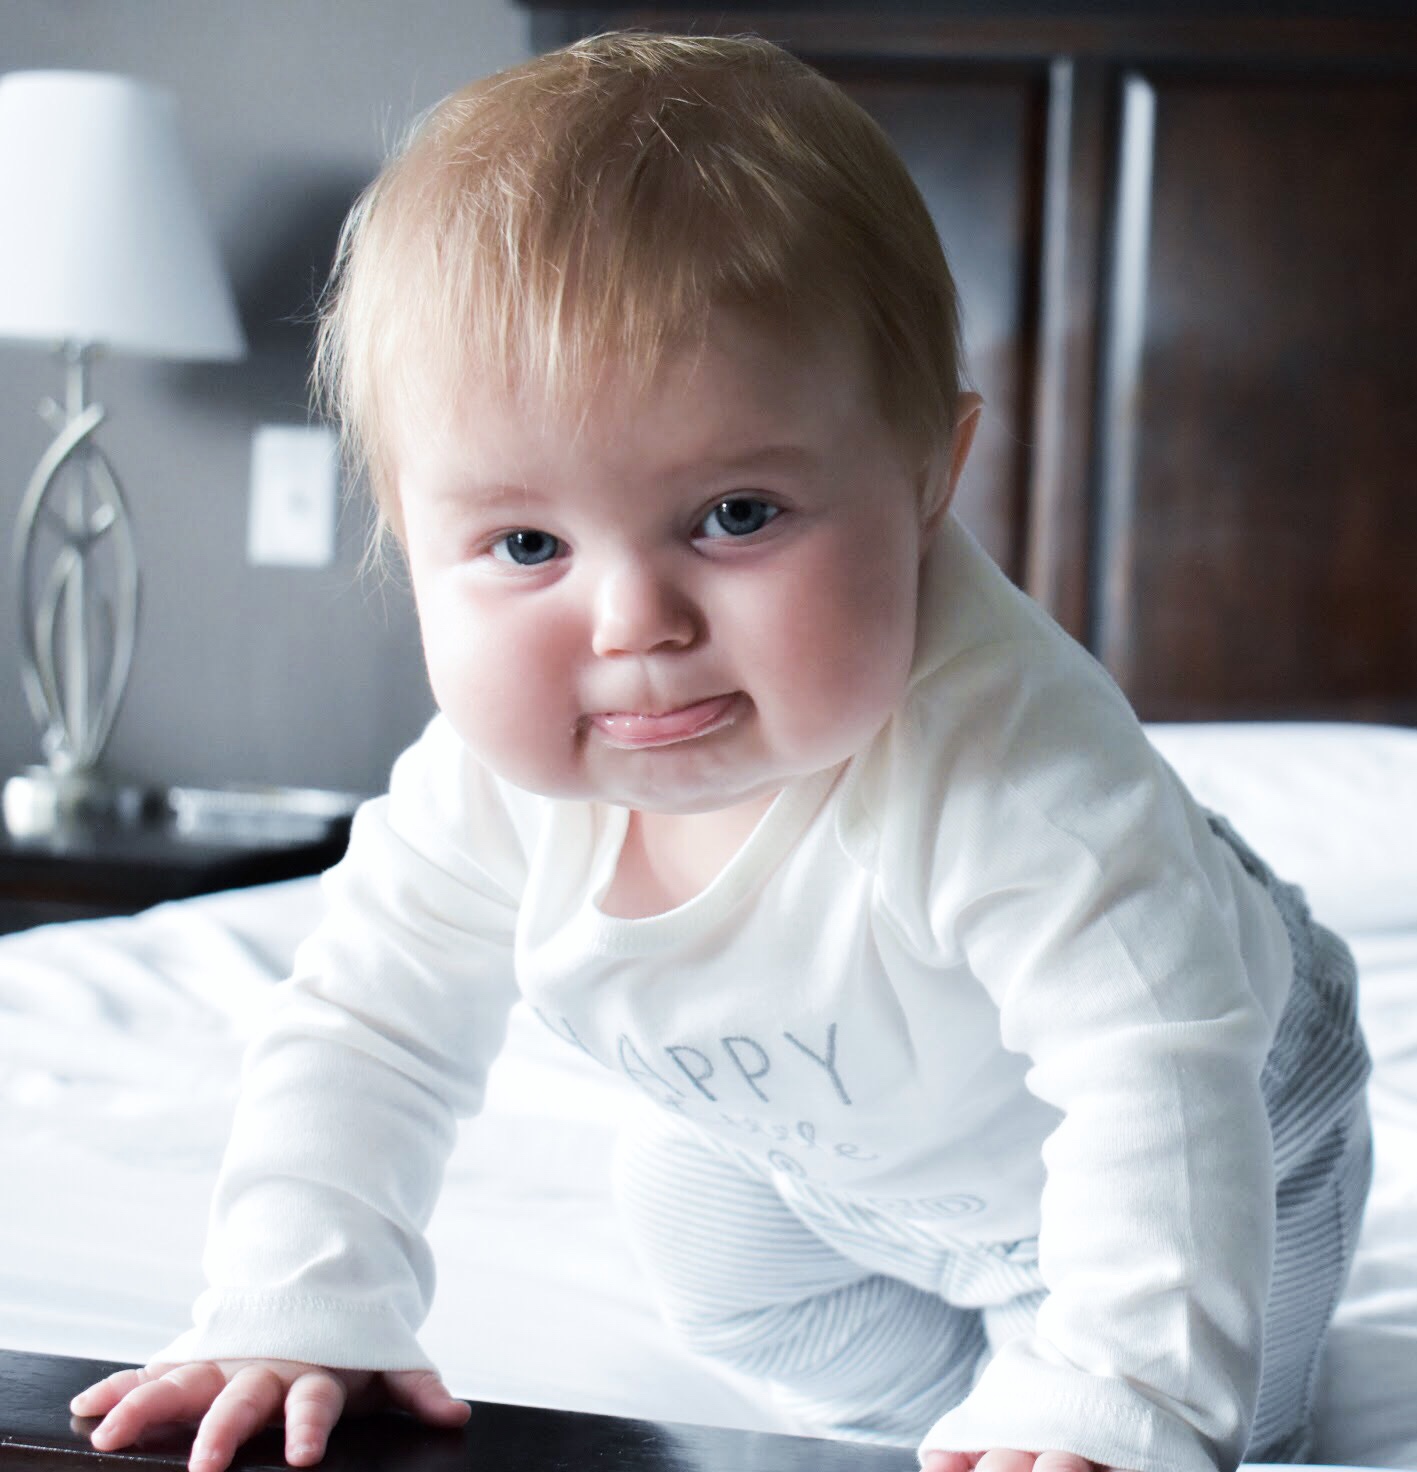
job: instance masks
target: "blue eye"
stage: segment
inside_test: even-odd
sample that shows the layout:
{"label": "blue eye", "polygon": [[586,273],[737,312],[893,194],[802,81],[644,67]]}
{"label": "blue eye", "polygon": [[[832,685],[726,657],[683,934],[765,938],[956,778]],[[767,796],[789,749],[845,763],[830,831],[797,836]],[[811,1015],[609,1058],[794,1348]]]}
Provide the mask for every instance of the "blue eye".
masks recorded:
{"label": "blue eye", "polygon": [[749,536],[759,531],[779,515],[779,509],[756,497],[735,497],[720,501],[701,522],[700,534],[709,539]]}
{"label": "blue eye", "polygon": [[533,529],[522,529],[508,534],[497,541],[491,548],[493,558],[523,566],[537,566],[554,558],[560,550],[560,542],[552,535]]}

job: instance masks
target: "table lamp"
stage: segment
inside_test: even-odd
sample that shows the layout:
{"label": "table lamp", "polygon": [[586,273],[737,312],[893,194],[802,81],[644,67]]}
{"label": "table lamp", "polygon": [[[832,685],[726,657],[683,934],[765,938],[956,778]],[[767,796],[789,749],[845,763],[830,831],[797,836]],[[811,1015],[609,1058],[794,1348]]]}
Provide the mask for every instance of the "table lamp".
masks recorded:
{"label": "table lamp", "polygon": [[126,353],[181,360],[236,359],[246,350],[231,291],[179,143],[175,99],[130,77],[83,72],[33,71],[0,76],[0,338],[46,346],[61,355],[67,383],[63,405],[46,398],[39,409],[56,436],[36,466],[20,505],[13,550],[24,693],[39,728],[45,761],[5,784],[6,822],[28,828],[123,808],[135,795],[104,772],[100,761],[127,686],[137,628],[140,579],[132,526],[117,475],[93,436],[106,412],[88,399],[88,376],[95,354]]}

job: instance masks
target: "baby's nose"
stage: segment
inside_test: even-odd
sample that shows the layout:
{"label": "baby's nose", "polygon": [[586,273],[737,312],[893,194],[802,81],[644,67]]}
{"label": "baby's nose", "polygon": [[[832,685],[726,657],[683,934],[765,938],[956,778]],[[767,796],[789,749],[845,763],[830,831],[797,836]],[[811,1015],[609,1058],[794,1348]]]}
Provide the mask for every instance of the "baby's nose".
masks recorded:
{"label": "baby's nose", "polygon": [[592,647],[595,654],[604,657],[686,648],[699,636],[701,617],[691,597],[673,580],[643,562],[625,560],[608,569],[598,581],[593,618]]}

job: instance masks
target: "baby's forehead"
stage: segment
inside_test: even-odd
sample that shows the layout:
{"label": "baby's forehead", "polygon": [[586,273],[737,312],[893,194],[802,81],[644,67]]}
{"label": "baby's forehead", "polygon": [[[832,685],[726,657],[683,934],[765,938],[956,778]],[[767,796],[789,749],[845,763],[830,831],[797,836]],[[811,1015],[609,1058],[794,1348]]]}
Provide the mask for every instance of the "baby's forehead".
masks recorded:
{"label": "baby's forehead", "polygon": [[835,451],[842,434],[859,431],[874,399],[863,384],[861,367],[849,346],[819,342],[807,352],[802,341],[720,324],[720,329],[695,342],[678,344],[653,363],[604,362],[592,376],[557,380],[490,370],[486,364],[430,362],[425,373],[408,377],[394,419],[398,461],[404,469],[413,461],[463,467],[465,474],[498,483],[534,480],[549,466],[564,470],[568,457],[582,455],[602,466],[624,463],[627,473],[651,467],[666,476],[690,476],[749,462],[785,472],[799,471]]}
{"label": "baby's forehead", "polygon": [[792,407],[797,399],[813,403],[825,380],[840,384],[853,393],[867,387],[874,374],[862,331],[852,322],[790,320],[743,307],[723,306],[688,324],[667,324],[659,337],[635,346],[593,340],[533,341],[523,337],[510,351],[489,351],[486,334],[475,331],[436,343],[407,343],[399,356],[398,381],[388,398],[401,417],[464,415],[471,410],[507,416],[559,437],[577,437],[597,422],[629,418],[673,400],[743,400],[734,412],[772,411]]}

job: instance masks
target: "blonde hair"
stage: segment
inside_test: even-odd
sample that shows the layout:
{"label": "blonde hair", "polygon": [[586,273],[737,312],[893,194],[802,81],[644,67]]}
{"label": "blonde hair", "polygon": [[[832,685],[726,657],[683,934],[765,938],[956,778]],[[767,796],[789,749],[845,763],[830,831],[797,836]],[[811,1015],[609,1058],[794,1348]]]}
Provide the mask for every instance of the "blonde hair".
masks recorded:
{"label": "blonde hair", "polygon": [[760,39],[617,32],[593,37],[475,83],[434,106],[357,202],[347,221],[321,311],[313,385],[320,403],[340,423],[351,464],[368,475],[381,525],[398,527],[392,429],[409,412],[443,411],[462,376],[495,370],[511,391],[533,390],[557,405],[589,391],[605,371],[648,379],[666,350],[703,335],[714,308],[746,307],[783,326],[810,329],[824,321],[853,330],[865,347],[881,410],[922,468],[949,444],[961,374],[955,290],[940,243],[920,193],[880,127],[838,87],[780,48]]}

